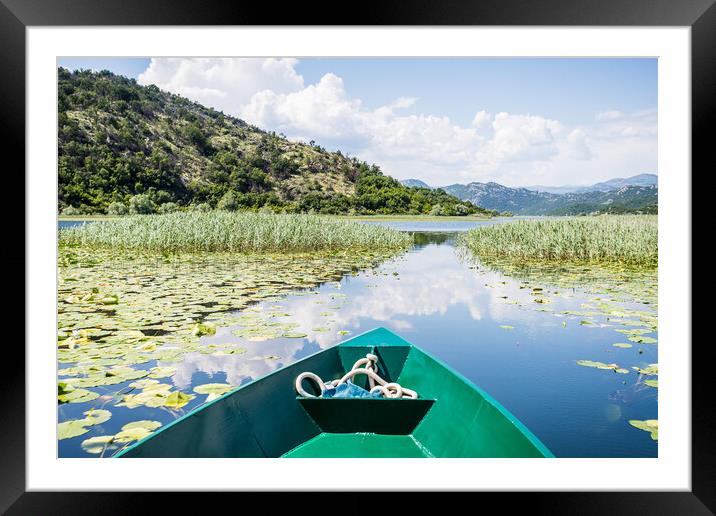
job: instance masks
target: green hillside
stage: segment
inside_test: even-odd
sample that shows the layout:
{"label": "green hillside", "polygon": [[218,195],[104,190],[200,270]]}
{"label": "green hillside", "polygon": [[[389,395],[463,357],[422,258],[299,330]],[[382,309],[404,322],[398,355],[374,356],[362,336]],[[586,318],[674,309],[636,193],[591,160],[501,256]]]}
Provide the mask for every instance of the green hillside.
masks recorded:
{"label": "green hillside", "polygon": [[275,211],[328,213],[469,215],[492,213],[437,189],[409,188],[381,172],[379,167],[345,156],[340,152],[329,152],[312,142],[308,144],[289,141],[284,135],[263,131],[240,120],[152,86],[140,86],[133,80],[107,72],[71,71],[58,68],[58,96],[59,210],[66,213],[121,213],[128,208],[136,212],[165,211],[187,208],[257,209],[264,207]]}

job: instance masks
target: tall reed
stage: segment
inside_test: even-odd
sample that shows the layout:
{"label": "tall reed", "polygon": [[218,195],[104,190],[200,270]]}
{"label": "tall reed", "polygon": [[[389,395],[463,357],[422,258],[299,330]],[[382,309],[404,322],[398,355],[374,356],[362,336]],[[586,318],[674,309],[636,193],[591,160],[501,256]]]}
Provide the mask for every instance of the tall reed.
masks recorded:
{"label": "tall reed", "polygon": [[458,239],[460,244],[478,256],[515,259],[524,261],[602,263],[610,263],[653,268],[658,266],[658,243],[657,216],[643,215],[601,215],[603,216],[557,218],[542,220],[524,220],[472,229]]}
{"label": "tall reed", "polygon": [[400,249],[408,246],[412,241],[411,236],[389,228],[316,215],[292,214],[269,214],[213,211],[208,213],[196,212],[173,213],[164,215],[136,215],[60,230],[59,245],[75,245],[87,248],[111,248],[163,252],[296,252],[383,249]]}

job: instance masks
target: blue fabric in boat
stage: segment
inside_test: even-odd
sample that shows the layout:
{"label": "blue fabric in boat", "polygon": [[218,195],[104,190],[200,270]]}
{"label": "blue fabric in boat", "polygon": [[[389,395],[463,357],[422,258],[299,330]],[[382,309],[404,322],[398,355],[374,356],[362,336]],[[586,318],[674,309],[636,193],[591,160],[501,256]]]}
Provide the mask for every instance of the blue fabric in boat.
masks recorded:
{"label": "blue fabric in boat", "polygon": [[360,387],[349,381],[346,382],[335,387],[327,387],[322,394],[321,398],[378,398],[382,396],[382,392],[378,391],[372,394],[367,390]]}

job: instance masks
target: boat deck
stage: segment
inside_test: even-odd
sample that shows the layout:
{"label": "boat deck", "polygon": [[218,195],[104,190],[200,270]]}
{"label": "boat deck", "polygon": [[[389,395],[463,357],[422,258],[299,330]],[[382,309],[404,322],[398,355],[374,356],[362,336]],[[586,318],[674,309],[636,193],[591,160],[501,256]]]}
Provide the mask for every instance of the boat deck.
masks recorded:
{"label": "boat deck", "polygon": [[302,458],[371,458],[384,457],[407,458],[419,458],[432,457],[428,450],[423,446],[411,435],[391,435],[368,433],[356,433],[352,434],[340,433],[328,433],[324,432],[309,440],[284,454],[283,457]]}

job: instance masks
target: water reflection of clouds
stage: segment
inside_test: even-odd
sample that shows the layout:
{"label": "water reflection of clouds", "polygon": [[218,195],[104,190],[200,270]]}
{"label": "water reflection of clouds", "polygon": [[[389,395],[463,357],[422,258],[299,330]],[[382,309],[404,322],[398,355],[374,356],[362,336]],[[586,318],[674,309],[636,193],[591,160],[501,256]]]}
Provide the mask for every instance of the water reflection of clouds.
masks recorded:
{"label": "water reflection of clouds", "polygon": [[[297,356],[305,346],[304,339],[278,339],[269,341],[240,344],[247,349],[246,353],[227,355],[207,354],[195,352],[185,354],[183,362],[173,363],[160,363],[159,365],[170,365],[177,368],[176,372],[171,379],[177,388],[185,390],[192,386],[192,377],[197,371],[210,375],[226,373],[226,383],[237,386],[247,379],[253,379],[261,377],[284,365],[294,362]],[[269,356],[275,356],[280,358],[272,359],[265,359]]]}
{"label": "water reflection of clouds", "polygon": [[[353,334],[368,329],[365,325],[383,325],[398,331],[411,330],[414,324],[411,318],[445,316],[452,307],[463,306],[472,320],[490,319],[501,325],[517,323],[523,326],[554,326],[556,320],[539,311],[529,288],[521,288],[521,283],[493,272],[470,269],[458,259],[452,246],[429,245],[406,254],[403,258],[386,263],[375,271],[368,271],[355,277],[347,276],[338,287],[332,284],[323,286],[318,295],[291,296],[284,300],[267,302],[257,308],[280,304],[279,312],[289,313],[290,317],[281,317],[281,322],[294,322],[300,325],[296,330],[306,334],[305,339],[278,339],[259,342],[249,342],[231,335],[232,328],[220,328],[215,336],[202,338],[204,344],[234,342],[248,350],[245,354],[233,355],[189,354],[177,366],[174,382],[180,389],[190,386],[192,374],[198,370],[209,375],[226,372],[228,384],[239,385],[248,378],[260,377],[283,365],[297,361],[308,342],[324,350],[347,337],[338,331],[349,331]],[[576,302],[552,298],[555,303],[548,306],[561,309]],[[281,359],[264,359],[273,354]]]}
{"label": "water reflection of clouds", "polygon": [[[539,315],[515,309],[517,305],[506,304],[504,297],[524,300],[530,294],[519,286],[519,282],[509,281],[499,284],[504,278],[494,273],[479,274],[469,269],[457,259],[453,248],[448,246],[428,246],[412,253],[404,260],[381,267],[379,275],[367,274],[354,279],[342,290],[348,294],[346,305],[329,318],[321,315],[331,303],[319,304],[304,297],[289,299],[282,304],[308,335],[308,339],[323,348],[331,346],[343,338],[334,331],[324,333],[312,332],[311,328],[325,326],[328,318],[332,321],[331,329],[340,330],[355,330],[361,328],[363,320],[372,320],[398,330],[408,330],[414,326],[409,317],[444,316],[452,306],[463,305],[473,320],[488,318],[504,320],[508,319],[524,321]],[[330,297],[330,291],[325,291],[322,296]],[[398,276],[393,276],[392,271],[398,271]]]}

